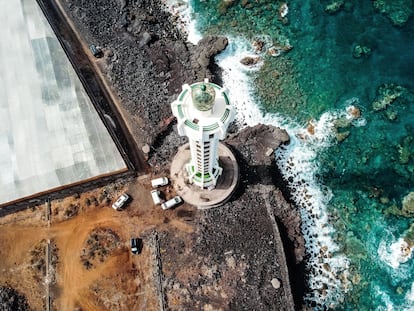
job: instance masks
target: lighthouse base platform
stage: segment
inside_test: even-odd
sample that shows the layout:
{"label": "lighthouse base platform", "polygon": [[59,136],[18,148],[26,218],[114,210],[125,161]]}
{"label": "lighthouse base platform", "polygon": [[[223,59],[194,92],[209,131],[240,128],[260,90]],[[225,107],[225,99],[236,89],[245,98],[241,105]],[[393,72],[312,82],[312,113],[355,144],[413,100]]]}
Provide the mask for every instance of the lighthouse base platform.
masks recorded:
{"label": "lighthouse base platform", "polygon": [[175,190],[183,199],[187,203],[195,206],[199,209],[206,209],[222,205],[227,201],[228,201],[236,189],[239,179],[239,168],[235,157],[231,150],[227,146],[222,143],[218,143],[219,166],[223,168],[223,172],[219,177],[215,188],[211,190],[201,188],[189,182],[189,177],[186,168],[186,164],[191,160],[190,145],[186,144],[178,148],[178,151],[171,164],[171,174],[170,178]]}

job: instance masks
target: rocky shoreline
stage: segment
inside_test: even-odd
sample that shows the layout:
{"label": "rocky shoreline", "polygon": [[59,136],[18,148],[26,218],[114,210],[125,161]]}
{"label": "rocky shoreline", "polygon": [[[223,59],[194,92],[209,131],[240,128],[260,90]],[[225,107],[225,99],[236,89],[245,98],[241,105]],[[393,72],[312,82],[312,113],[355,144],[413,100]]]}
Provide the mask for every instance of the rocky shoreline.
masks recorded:
{"label": "rocky shoreline", "polygon": [[[227,47],[227,38],[207,36],[195,46],[187,41],[161,3],[156,0],[134,2],[119,0],[91,1],[69,0],[60,2],[87,45],[94,44],[103,50],[103,57],[97,61],[120,100],[120,104],[136,144],[141,151],[150,146],[146,158],[153,174],[169,174],[169,164],[178,147],[186,141],[175,132],[170,104],[180,92],[182,84],[195,82],[205,78],[220,84],[220,72],[212,58]],[[190,247],[198,256],[185,260],[190,267],[193,261],[202,262],[204,266],[213,267],[220,273],[220,265],[227,266],[233,259],[240,265],[245,265],[248,277],[244,280],[239,280],[228,308],[240,310],[245,309],[268,310],[269,306],[278,306],[280,310],[292,310],[289,281],[292,286],[296,307],[300,306],[303,293],[303,274],[304,240],[300,230],[301,222],[299,211],[289,200],[289,193],[275,163],[272,150],[281,144],[289,142],[289,137],[285,131],[274,127],[261,125],[251,128],[239,129],[237,125],[233,125],[226,143],[231,146],[241,167],[241,184],[234,198],[221,208],[198,213],[199,228],[195,239]],[[185,286],[177,277],[177,268],[166,269],[167,283],[171,290]],[[196,292],[188,291],[176,292],[201,308],[203,302]],[[210,289],[217,285],[218,278],[205,279],[201,274],[193,280],[194,284],[202,283]],[[274,295],[275,285],[264,279],[289,280],[281,283],[285,291],[283,295]],[[280,238],[271,230],[273,221],[277,223],[284,246],[272,244]],[[291,276],[285,275],[288,271],[279,271],[285,256],[279,257],[285,251]],[[177,237],[168,239],[169,234],[165,234],[165,248],[172,248],[177,242]],[[163,259],[173,267],[174,257]],[[174,258],[178,263],[185,259],[178,256]]]}

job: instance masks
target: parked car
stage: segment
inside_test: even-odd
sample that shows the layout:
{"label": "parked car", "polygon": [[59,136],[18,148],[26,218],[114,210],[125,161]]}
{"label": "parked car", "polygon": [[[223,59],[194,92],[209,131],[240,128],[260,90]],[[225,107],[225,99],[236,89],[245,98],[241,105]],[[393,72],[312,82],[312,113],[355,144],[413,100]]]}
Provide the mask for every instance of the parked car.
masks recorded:
{"label": "parked car", "polygon": [[130,196],[128,194],[124,193],[112,204],[112,208],[116,210],[122,210],[125,205],[130,198]]}
{"label": "parked car", "polygon": [[182,198],[179,196],[175,196],[175,197],[169,200],[162,204],[161,205],[162,209],[165,210],[169,209],[183,202]]}
{"label": "parked car", "polygon": [[130,242],[131,246],[131,253],[134,254],[139,254],[141,252],[142,248],[142,239],[138,238],[131,238]]}
{"label": "parked car", "polygon": [[167,177],[161,177],[151,180],[152,187],[155,188],[162,186],[164,186],[168,184],[168,182],[169,182]]}
{"label": "parked car", "polygon": [[89,48],[91,52],[94,57],[99,58],[103,56],[103,52],[101,48],[96,46],[97,45],[91,44],[89,47]]}
{"label": "parked car", "polygon": [[152,190],[151,193],[152,198],[155,205],[161,204],[163,201],[160,196],[160,191],[156,190]]}

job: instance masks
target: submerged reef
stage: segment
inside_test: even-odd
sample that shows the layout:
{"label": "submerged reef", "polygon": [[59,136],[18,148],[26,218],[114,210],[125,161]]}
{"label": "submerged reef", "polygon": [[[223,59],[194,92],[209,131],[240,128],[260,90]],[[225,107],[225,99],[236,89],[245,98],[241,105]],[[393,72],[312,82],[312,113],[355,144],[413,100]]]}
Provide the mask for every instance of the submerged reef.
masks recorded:
{"label": "submerged reef", "polygon": [[406,213],[414,216],[414,192],[410,192],[407,196],[405,196],[402,202],[402,211]]}
{"label": "submerged reef", "polygon": [[[411,224],[411,225],[407,231],[405,236],[404,239],[408,246],[412,248],[414,245],[414,224]],[[412,194],[412,204],[414,204],[414,192],[409,193]]]}
{"label": "submerged reef", "polygon": [[364,56],[366,57],[370,55],[371,53],[371,48],[370,48],[366,46],[357,44],[353,49],[352,56],[355,58],[360,58]]}
{"label": "submerged reef", "polygon": [[220,1],[217,8],[219,13],[223,15],[225,15],[230,7],[231,7],[237,3],[235,0],[222,0],[224,1]]}
{"label": "submerged reef", "polygon": [[[351,127],[355,125],[354,121],[360,119],[361,117],[361,110],[357,107],[353,105],[351,105],[346,108],[346,114],[334,120],[333,122],[335,137],[338,142],[342,142],[343,141],[350,135],[351,131]],[[354,100],[355,103],[358,103],[358,100]]]}
{"label": "submerged reef", "polygon": [[385,14],[391,21],[393,25],[398,26],[403,26],[409,19],[413,12],[413,0],[374,0],[373,3],[374,8],[383,14]]}
{"label": "submerged reef", "polygon": [[414,153],[413,155],[412,152],[413,149],[411,145],[413,138],[412,136],[407,136],[403,138],[401,144],[397,145],[398,155],[399,153],[398,161],[399,159],[400,164],[406,164],[410,161],[410,157],[414,157]]}
{"label": "submerged reef", "polygon": [[344,0],[337,0],[332,2],[325,7],[325,12],[330,13],[328,14],[333,14],[338,12],[342,8],[344,4]]}
{"label": "submerged reef", "polygon": [[390,214],[398,216],[402,216],[405,217],[410,218],[414,217],[414,192],[410,192],[403,198],[402,203],[402,209],[398,208],[395,204],[388,208],[385,212],[386,214]]}
{"label": "submerged reef", "polygon": [[386,109],[392,103],[398,98],[404,94],[407,90],[403,87],[392,83],[390,84],[384,84],[379,87],[377,93],[377,97],[375,101],[373,102],[372,106],[375,111],[378,111]]}

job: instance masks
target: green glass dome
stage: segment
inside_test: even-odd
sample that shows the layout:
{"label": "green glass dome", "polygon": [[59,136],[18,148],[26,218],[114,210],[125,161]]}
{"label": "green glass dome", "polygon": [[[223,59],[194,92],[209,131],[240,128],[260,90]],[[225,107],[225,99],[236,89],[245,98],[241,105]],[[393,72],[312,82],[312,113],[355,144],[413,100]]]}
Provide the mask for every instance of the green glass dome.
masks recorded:
{"label": "green glass dome", "polygon": [[198,110],[203,111],[208,111],[212,109],[214,105],[215,99],[215,92],[214,88],[210,85],[206,83],[201,83],[194,86],[192,86],[192,92],[191,94],[194,107]]}

